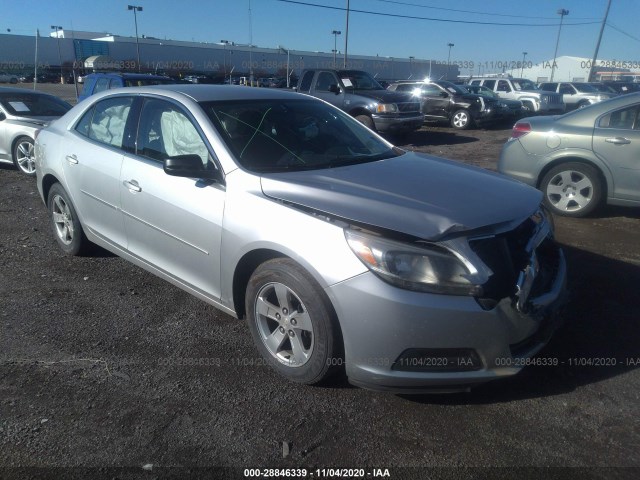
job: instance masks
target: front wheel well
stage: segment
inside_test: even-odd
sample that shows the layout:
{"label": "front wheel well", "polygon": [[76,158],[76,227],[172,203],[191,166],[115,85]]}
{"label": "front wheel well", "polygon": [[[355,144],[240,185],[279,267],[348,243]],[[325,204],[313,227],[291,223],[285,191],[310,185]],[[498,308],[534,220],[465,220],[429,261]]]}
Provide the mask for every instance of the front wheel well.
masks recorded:
{"label": "front wheel well", "polygon": [[11,152],[10,150],[11,156],[12,161],[16,161],[14,154],[16,146],[18,142],[25,138],[31,140],[31,142],[34,142],[34,139],[30,136],[26,134],[22,134],[24,135],[18,135],[13,141],[11,145]]}
{"label": "front wheel well", "polygon": [[245,315],[245,299],[247,286],[251,276],[258,266],[267,261],[276,258],[286,258],[287,256],[278,251],[267,249],[259,249],[246,253],[240,260],[236,266],[232,284],[234,309],[238,318],[242,319]]}
{"label": "front wheel well", "polygon": [[55,183],[59,183],[59,181],[55,176],[51,174],[48,174],[43,177],[42,182],[43,196],[45,200],[45,204],[46,203],[48,198],[49,192],[51,188]]}
{"label": "front wheel well", "polygon": [[557,159],[551,162],[544,167],[539,174],[536,182],[536,186],[539,190],[540,188],[542,180],[551,169],[561,164],[571,162],[584,164],[595,169],[601,181],[603,192],[602,198],[606,200],[609,186],[607,180],[600,167],[595,163],[580,157],[562,157],[564,158]]}

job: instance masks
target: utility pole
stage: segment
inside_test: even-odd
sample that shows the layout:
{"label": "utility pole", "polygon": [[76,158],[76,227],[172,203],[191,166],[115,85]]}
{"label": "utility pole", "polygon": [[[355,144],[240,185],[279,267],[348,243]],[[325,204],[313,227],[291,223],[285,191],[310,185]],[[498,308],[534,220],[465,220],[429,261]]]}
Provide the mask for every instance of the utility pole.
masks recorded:
{"label": "utility pole", "polygon": [[349,23],[350,1],[351,0],[347,0],[347,8],[346,21],[345,42],[345,46],[344,59],[343,68],[347,69],[348,55],[348,43]]}
{"label": "utility pole", "polygon": [[549,81],[553,83],[556,62],[557,54],[559,43],[562,25],[564,16],[569,14],[569,10],[562,8],[557,11],[557,12],[561,17],[558,33],[556,45],[554,53],[554,57],[552,67],[551,75]]}
{"label": "utility pole", "polygon": [[523,58],[522,62],[521,73],[520,77],[523,77],[523,73],[525,62],[526,57],[528,53],[528,52],[524,51],[526,52],[522,52],[523,54]]}
{"label": "utility pole", "polygon": [[594,81],[593,79],[595,72],[595,68],[598,54],[603,34],[611,4],[611,0],[609,0],[607,6],[606,10],[601,27],[594,54],[588,76],[587,81],[590,82]]}
{"label": "utility pole", "polygon": [[133,10],[134,16],[135,29],[136,37],[137,61],[138,65],[138,72],[142,71],[141,70],[140,57],[139,45],[139,41],[137,21],[137,12],[143,10],[143,7],[140,6],[128,5],[128,10]]}
{"label": "utility pole", "polygon": [[341,31],[337,30],[333,30],[332,33],[334,36],[334,40],[333,59],[333,68],[337,68],[336,58],[337,50],[337,36],[341,34]]}

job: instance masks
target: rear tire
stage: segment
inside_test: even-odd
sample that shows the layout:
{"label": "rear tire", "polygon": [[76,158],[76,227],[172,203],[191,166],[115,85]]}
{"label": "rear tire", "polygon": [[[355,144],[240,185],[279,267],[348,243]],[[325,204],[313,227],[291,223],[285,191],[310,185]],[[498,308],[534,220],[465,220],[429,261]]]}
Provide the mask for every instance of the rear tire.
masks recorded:
{"label": "rear tire", "polygon": [[84,233],[75,209],[63,187],[58,182],[51,187],[48,195],[47,204],[52,223],[52,227],[54,235],[58,244],[65,254],[72,256],[80,255],[88,250],[90,243]]}
{"label": "rear tire", "polygon": [[455,112],[451,118],[451,126],[456,129],[461,130],[465,130],[471,127],[472,123],[472,119],[470,114],[468,110],[462,109]]}
{"label": "rear tire", "polygon": [[13,160],[16,167],[23,173],[29,176],[36,176],[34,149],[34,143],[33,139],[27,136],[21,136],[15,141],[13,151]]}
{"label": "rear tire", "polygon": [[584,217],[592,213],[601,204],[603,193],[602,181],[596,169],[589,165],[576,162],[567,162],[554,167],[543,177],[540,186],[544,196],[544,204],[554,213],[562,216],[577,217]]}
{"label": "rear tire", "polygon": [[342,343],[337,319],[327,296],[311,275],[298,264],[289,258],[276,258],[261,264],[252,275],[248,284],[245,300],[247,322],[257,348],[268,363],[279,373],[291,381],[306,384],[316,384],[328,378],[338,371],[342,363]]}

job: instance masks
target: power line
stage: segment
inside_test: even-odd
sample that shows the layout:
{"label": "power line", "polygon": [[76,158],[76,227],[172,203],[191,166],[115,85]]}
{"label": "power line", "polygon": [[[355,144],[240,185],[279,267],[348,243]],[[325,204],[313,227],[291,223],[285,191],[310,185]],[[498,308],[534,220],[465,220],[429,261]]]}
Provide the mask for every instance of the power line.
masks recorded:
{"label": "power line", "polygon": [[[374,0],[383,3],[394,4],[413,7],[438,10],[479,15],[486,15],[500,17],[522,18],[523,15],[515,15],[505,14],[477,11],[473,11],[449,8],[431,6],[399,1],[397,0]],[[527,15],[527,18],[552,20],[557,17],[544,17]],[[573,17],[577,20],[597,20],[595,17]]]}
{"label": "power line", "polygon": [[606,24],[615,30],[624,35],[636,41],[640,42],[640,39],[630,34],[615,26],[609,22],[606,23]]}
{"label": "power line", "polygon": [[[435,21],[440,22],[484,25],[507,26],[547,27],[557,27],[557,22],[545,24],[515,23],[484,22],[436,18],[394,14],[355,9],[351,8],[349,11],[359,13],[380,16],[418,20]],[[341,11],[346,11],[346,9],[341,7],[330,6],[293,0],[275,0],[280,2],[305,6]],[[567,23],[565,26],[589,25],[599,23],[600,22],[589,22]]]}

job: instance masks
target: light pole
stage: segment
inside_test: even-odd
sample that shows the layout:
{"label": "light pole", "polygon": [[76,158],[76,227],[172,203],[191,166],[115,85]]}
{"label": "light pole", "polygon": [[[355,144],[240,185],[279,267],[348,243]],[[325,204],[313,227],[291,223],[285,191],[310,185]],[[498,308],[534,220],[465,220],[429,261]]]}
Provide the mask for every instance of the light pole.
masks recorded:
{"label": "light pole", "polygon": [[528,52],[524,51],[526,52],[522,52],[523,54],[523,58],[522,62],[521,73],[520,77],[524,76],[523,75],[523,73],[525,62],[526,57],[528,53]]}
{"label": "light pole", "polygon": [[453,43],[448,43],[449,51],[448,55],[447,68],[447,79],[449,79],[450,71],[450,62],[451,50],[454,45]]}
{"label": "light pole", "polygon": [[[230,42],[227,40],[220,40],[220,43],[223,44],[223,54],[224,74],[224,78],[226,81],[226,72],[227,68],[226,59],[226,47]],[[230,83],[231,85],[231,80]]]}
{"label": "light pole", "polygon": [[134,16],[135,29],[136,37],[137,62],[138,66],[138,72],[140,72],[141,68],[140,59],[139,42],[137,22],[137,12],[142,11],[143,7],[139,6],[129,5],[127,7],[129,11],[133,10]]}
{"label": "light pole", "polygon": [[569,15],[569,10],[567,10],[562,8],[556,11],[561,16],[557,39],[555,48],[551,74],[550,78],[550,82],[553,82],[557,54],[559,43],[562,25],[564,16]]}
{"label": "light pole", "polygon": [[346,15],[346,21],[345,42],[344,59],[343,68],[347,69],[348,57],[348,46],[349,24],[350,2],[350,0],[347,0]]}
{"label": "light pole", "polygon": [[341,31],[337,30],[333,30],[332,33],[334,36],[333,63],[333,67],[336,68],[336,62],[337,44],[337,36],[340,35],[341,35]]}
{"label": "light pole", "polygon": [[279,45],[278,47],[280,51],[288,53],[287,54],[287,66],[286,68],[287,74],[286,76],[287,88],[290,88],[290,70],[289,72],[290,64],[290,50],[284,47]]}
{"label": "light pole", "polygon": [[412,65],[415,58],[414,56],[409,56],[410,70],[410,74],[408,78],[411,79],[413,75]]}
{"label": "light pole", "polygon": [[59,41],[60,37],[59,34],[59,30],[61,30],[64,28],[61,26],[57,26],[51,25],[51,29],[55,30],[57,47],[60,69],[60,80],[61,84],[65,83],[62,64],[61,58],[61,54]]}

